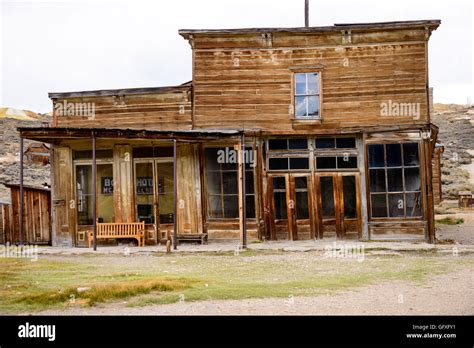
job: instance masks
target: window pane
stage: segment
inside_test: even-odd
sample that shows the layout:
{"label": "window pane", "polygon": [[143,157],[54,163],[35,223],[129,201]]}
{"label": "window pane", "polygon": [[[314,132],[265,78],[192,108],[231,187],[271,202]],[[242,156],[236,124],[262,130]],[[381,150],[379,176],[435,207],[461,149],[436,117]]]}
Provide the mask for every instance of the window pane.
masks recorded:
{"label": "window pane", "polygon": [[333,177],[321,177],[320,182],[322,209],[322,218],[334,218],[335,216],[334,198],[333,181]]}
{"label": "window pane", "polygon": [[93,225],[93,220],[92,183],[92,165],[77,165],[76,168],[76,184],[77,206],[77,219],[78,225]]}
{"label": "window pane", "polygon": [[403,149],[404,165],[407,166],[414,166],[419,165],[418,144],[416,143],[406,143],[404,144],[403,145]]}
{"label": "window pane", "polygon": [[153,190],[154,192],[153,169],[153,163],[148,162],[144,163],[136,163],[135,168],[135,176],[137,213],[137,217],[138,221],[143,221],[148,224],[155,223],[154,208],[154,197]]}
{"label": "window pane", "polygon": [[212,195],[215,194],[221,194],[221,172],[206,172],[205,176],[206,178],[206,184],[207,192]]}
{"label": "window pane", "polygon": [[387,166],[390,167],[394,167],[401,166],[401,145],[399,144],[387,144],[386,146],[387,160]]}
{"label": "window pane", "polygon": [[335,138],[317,138],[316,141],[316,148],[320,149],[329,148],[335,148]]}
{"label": "window pane", "polygon": [[160,223],[173,223],[174,209],[173,203],[174,188],[173,163],[167,162],[169,163],[159,163],[157,164],[159,201],[159,209]]}
{"label": "window pane", "polygon": [[253,195],[247,195],[246,198],[246,217],[249,218],[255,218],[256,214],[255,209],[255,196]]}
{"label": "window pane", "polygon": [[419,168],[406,168],[405,170],[404,168],[405,176],[405,191],[420,191],[421,189],[419,170]]}
{"label": "window pane", "polygon": [[235,171],[233,172],[224,172],[222,173],[223,187],[223,194],[237,194],[238,192],[238,185],[237,172]]}
{"label": "window pane", "polygon": [[385,166],[384,159],[384,145],[376,144],[378,145],[368,145],[369,165],[371,167],[383,167]]}
{"label": "window pane", "polygon": [[308,197],[308,192],[296,192],[296,215],[297,219],[309,219]]}
{"label": "window pane", "polygon": [[353,156],[348,156],[350,157],[338,157],[337,162],[338,168],[343,169],[353,168],[357,168],[357,157]]}
{"label": "window pane", "polygon": [[133,148],[132,152],[133,156],[133,158],[138,158],[169,157],[173,157],[173,147],[141,147],[139,148]]}
{"label": "window pane", "polygon": [[273,188],[274,190],[278,189],[282,189],[284,190],[286,186],[286,182],[284,177],[274,177],[273,180]]}
{"label": "window pane", "polygon": [[303,117],[307,116],[307,111],[306,107],[307,103],[307,97],[297,97],[295,98],[296,108],[296,116],[299,117]]}
{"label": "window pane", "polygon": [[222,198],[224,198],[224,218],[236,218],[239,216],[238,203],[238,195],[226,195]]}
{"label": "window pane", "polygon": [[308,116],[311,117],[319,117],[319,97],[315,96],[311,96],[309,97],[308,98],[309,102],[308,107]]}
{"label": "window pane", "polygon": [[294,178],[295,182],[295,188],[298,189],[307,189],[307,177],[296,177]]}
{"label": "window pane", "polygon": [[421,195],[418,191],[418,193],[409,193],[405,195],[406,199],[406,213],[408,217],[417,217],[421,216]]}
{"label": "window pane", "polygon": [[286,195],[286,192],[274,192],[274,203],[275,219],[287,219]]}
{"label": "window pane", "polygon": [[309,73],[307,74],[308,82],[308,94],[319,94],[319,82],[318,73]]}
{"label": "window pane", "polygon": [[344,218],[356,218],[357,216],[356,185],[355,176],[342,176],[343,185],[343,189],[344,211]]}
{"label": "window pane", "polygon": [[222,203],[221,196],[208,195],[208,201],[209,205],[208,206],[209,212],[209,216],[212,218],[223,218],[222,209]]}
{"label": "window pane", "polygon": [[356,147],[356,143],[355,138],[348,138],[342,137],[344,138],[336,138],[336,148],[354,148]]}
{"label": "window pane", "polygon": [[246,194],[249,194],[254,193],[254,178],[253,171],[246,171],[246,180],[245,184],[246,188]]}
{"label": "window pane", "polygon": [[114,222],[115,218],[114,204],[113,189],[113,168],[112,164],[101,164],[97,166],[97,191],[98,195],[97,199],[98,209],[97,207],[98,213],[97,217],[100,223],[107,223]]}
{"label": "window pane", "polygon": [[388,190],[390,192],[398,192],[403,191],[403,190],[402,169],[387,169]]}
{"label": "window pane", "polygon": [[215,170],[220,170],[220,166],[218,162],[219,153],[222,154],[222,153],[218,152],[223,149],[215,148],[206,148],[205,151],[205,161],[206,171]]}
{"label": "window pane", "polygon": [[269,169],[272,170],[288,170],[288,158],[270,158],[269,161]]}
{"label": "window pane", "polygon": [[286,150],[288,147],[287,143],[287,139],[269,139],[268,143],[269,145],[269,149],[272,150]]}
{"label": "window pane", "polygon": [[370,172],[370,188],[371,192],[385,192],[386,190],[385,174],[385,170],[383,169],[371,169]]}
{"label": "window pane", "polygon": [[317,169],[335,169],[336,167],[336,157],[317,157],[316,160]]}
{"label": "window pane", "polygon": [[298,95],[302,95],[306,94],[306,74],[304,73],[299,73],[295,74],[295,80],[296,88],[295,93]]}
{"label": "window pane", "polygon": [[290,169],[294,170],[295,169],[309,169],[309,159],[307,158],[290,158]]}
{"label": "window pane", "polygon": [[388,195],[389,199],[389,216],[392,217],[400,217],[405,215],[404,208],[405,203],[404,200],[404,195],[402,194],[390,194]]}
{"label": "window pane", "polygon": [[371,197],[371,205],[372,217],[387,217],[386,196],[385,194],[372,194]]}
{"label": "window pane", "polygon": [[305,137],[304,139],[289,139],[288,141],[289,145],[289,149],[308,149],[308,141]]}

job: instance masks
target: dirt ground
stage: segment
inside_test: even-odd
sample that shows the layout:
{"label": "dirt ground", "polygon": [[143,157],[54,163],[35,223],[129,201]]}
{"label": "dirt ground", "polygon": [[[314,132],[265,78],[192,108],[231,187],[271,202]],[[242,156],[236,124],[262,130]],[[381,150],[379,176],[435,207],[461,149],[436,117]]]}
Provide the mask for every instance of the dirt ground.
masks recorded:
{"label": "dirt ground", "polygon": [[183,301],[178,303],[163,305],[156,305],[134,308],[126,307],[126,302],[103,305],[92,308],[75,308],[64,311],[44,311],[40,315],[411,315],[474,315],[474,274],[470,268],[464,268],[456,272],[430,277],[429,281],[421,285],[417,283],[406,281],[397,281],[385,282],[335,294],[310,297],[298,297],[232,300],[221,300],[190,302]]}

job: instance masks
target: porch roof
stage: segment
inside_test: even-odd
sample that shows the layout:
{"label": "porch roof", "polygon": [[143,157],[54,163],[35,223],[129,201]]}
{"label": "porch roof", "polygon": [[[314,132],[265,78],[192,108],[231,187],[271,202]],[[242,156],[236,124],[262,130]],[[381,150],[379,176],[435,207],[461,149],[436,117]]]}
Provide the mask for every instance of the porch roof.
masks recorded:
{"label": "porch roof", "polygon": [[52,144],[58,144],[63,140],[84,139],[91,138],[93,134],[96,138],[119,139],[139,139],[156,140],[160,139],[167,140],[186,140],[190,141],[227,139],[231,138],[238,139],[245,131],[236,129],[228,130],[216,130],[212,129],[200,130],[185,130],[173,131],[134,129],[98,128],[56,127],[19,127],[17,128],[22,138],[30,139]]}

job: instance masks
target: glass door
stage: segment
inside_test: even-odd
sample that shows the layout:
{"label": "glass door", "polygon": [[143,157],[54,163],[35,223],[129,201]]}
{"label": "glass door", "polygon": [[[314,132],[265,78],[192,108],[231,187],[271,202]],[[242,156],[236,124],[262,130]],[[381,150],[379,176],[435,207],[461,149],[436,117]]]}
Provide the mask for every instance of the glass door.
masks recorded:
{"label": "glass door", "polygon": [[311,239],[314,235],[314,229],[312,228],[311,205],[311,196],[309,192],[310,186],[310,176],[306,174],[285,174],[283,175],[274,175],[269,177],[269,186],[272,202],[272,215],[271,234],[273,239],[287,239],[291,240],[304,239]]}
{"label": "glass door", "polygon": [[316,198],[318,210],[318,220],[319,238],[332,237],[341,238],[358,238],[361,230],[360,215],[359,178],[359,173],[325,173],[323,174],[316,174],[315,184],[316,188]]}

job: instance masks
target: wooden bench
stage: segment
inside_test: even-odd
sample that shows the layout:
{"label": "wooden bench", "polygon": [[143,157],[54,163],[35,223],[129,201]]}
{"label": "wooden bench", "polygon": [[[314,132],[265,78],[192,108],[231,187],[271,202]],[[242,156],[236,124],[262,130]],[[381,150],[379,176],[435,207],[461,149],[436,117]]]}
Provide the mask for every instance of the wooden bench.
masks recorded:
{"label": "wooden bench", "polygon": [[207,233],[203,233],[205,234],[179,234],[178,237],[178,242],[185,241],[192,241],[199,242],[202,244],[207,244],[207,237],[208,237]]}
{"label": "wooden bench", "polygon": [[[97,223],[97,239],[118,239],[131,238],[137,240],[139,246],[144,246],[145,242],[145,222],[135,222],[131,223]],[[89,247],[92,247],[93,241],[93,232],[89,231],[88,237],[88,241]]]}

